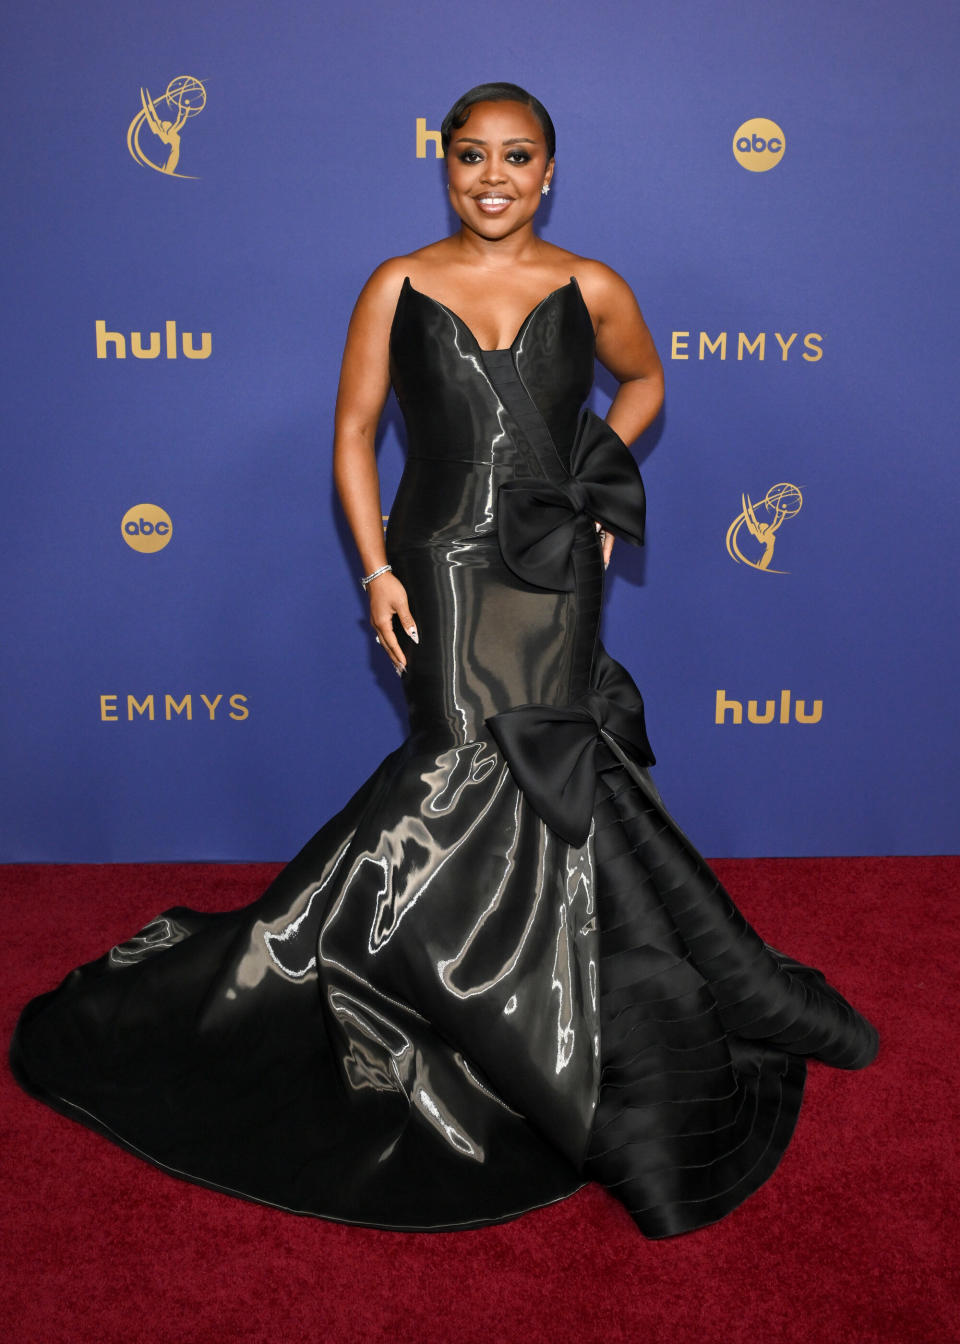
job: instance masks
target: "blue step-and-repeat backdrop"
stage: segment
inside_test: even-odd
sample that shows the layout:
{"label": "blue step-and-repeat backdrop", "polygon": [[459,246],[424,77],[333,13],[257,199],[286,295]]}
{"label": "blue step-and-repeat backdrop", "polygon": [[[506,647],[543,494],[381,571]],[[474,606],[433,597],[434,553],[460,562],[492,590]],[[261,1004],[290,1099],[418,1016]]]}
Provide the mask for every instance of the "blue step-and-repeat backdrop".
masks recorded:
{"label": "blue step-and-repeat backdrop", "polygon": [[[506,78],[531,88],[558,125],[557,175],[540,215],[543,237],[611,264],[633,285],[664,360],[668,394],[663,418],[636,447],[649,493],[646,551],[618,544],[610,570],[603,639],[644,690],[660,790],[682,826],[707,855],[920,853],[956,850],[958,422],[956,5],[888,0],[636,3],[488,0],[482,5],[168,0],[157,6],[36,0],[5,19],[4,540],[2,860],[284,859],[338,809],[406,732],[401,687],[370,632],[357,557],[331,482],[333,406],[346,325],[358,290],[378,262],[451,232],[437,130],[454,98],[477,82]],[[402,425],[392,399],[385,414],[379,460],[386,513],[403,467]],[[600,368],[592,404],[603,414],[615,387]]]}

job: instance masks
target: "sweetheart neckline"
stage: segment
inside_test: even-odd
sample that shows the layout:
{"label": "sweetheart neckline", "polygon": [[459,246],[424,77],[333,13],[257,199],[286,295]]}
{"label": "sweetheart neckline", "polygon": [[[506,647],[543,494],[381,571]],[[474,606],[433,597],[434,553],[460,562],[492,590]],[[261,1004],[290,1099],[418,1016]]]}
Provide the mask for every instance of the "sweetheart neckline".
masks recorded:
{"label": "sweetheart neckline", "polygon": [[414,287],[408,274],[404,279],[404,287],[435,305],[454,319],[468,335],[480,354],[488,354],[511,353],[519,341],[527,325],[543,305],[554,296],[572,287],[584,303],[578,282],[574,275],[564,284],[556,287],[538,301],[522,321],[510,346],[487,349],[483,348],[471,328],[457,312],[439,300]]}

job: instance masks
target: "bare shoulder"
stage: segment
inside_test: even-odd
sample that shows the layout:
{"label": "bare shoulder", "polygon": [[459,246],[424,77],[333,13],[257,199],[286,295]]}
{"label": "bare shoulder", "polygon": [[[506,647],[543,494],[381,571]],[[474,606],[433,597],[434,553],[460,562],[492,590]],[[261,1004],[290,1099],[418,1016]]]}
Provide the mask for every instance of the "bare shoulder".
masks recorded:
{"label": "bare shoulder", "polygon": [[370,275],[363,286],[357,300],[355,311],[359,315],[372,317],[392,313],[396,306],[404,278],[408,273],[407,258],[399,256],[382,261]]}
{"label": "bare shoulder", "polygon": [[619,318],[637,317],[640,311],[638,302],[630,285],[616,270],[601,261],[571,254],[572,260],[576,263],[572,272],[576,277],[585,301],[598,325]]}
{"label": "bare shoulder", "polygon": [[380,263],[367,279],[358,297],[357,308],[363,313],[383,315],[394,311],[405,279],[409,277],[415,287],[417,276],[428,273],[432,267],[442,265],[449,251],[449,239],[442,239],[414,250],[409,253],[391,257]]}
{"label": "bare shoulder", "polygon": [[654,342],[631,286],[626,279],[611,267],[595,259],[576,257],[573,271],[595,327],[597,359],[622,382],[629,379],[662,377],[662,367]]}

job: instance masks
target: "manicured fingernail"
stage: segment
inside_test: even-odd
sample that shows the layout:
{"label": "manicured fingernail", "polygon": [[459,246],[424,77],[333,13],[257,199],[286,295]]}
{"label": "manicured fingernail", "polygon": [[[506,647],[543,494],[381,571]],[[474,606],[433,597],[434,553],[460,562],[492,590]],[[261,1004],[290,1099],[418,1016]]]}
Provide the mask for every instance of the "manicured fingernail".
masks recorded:
{"label": "manicured fingernail", "polygon": [[395,664],[395,671],[398,676],[402,676],[403,670],[400,666]]}
{"label": "manicured fingernail", "polygon": [[408,634],[413,641],[418,644],[419,642],[419,637],[415,626],[411,626],[407,631]]}
{"label": "manicured fingernail", "polygon": [[608,567],[609,563],[609,561],[604,561],[604,567],[605,571]]}

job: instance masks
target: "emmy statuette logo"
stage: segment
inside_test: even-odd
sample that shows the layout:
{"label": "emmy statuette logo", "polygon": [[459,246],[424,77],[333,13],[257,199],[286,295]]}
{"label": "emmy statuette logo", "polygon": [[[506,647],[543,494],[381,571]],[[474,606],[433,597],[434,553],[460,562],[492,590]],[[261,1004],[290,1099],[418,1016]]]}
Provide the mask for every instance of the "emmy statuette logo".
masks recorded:
{"label": "emmy statuette logo", "polygon": [[[762,500],[754,503],[746,493],[741,495],[742,510],[731,523],[726,534],[726,550],[735,562],[770,573],[785,573],[790,572],[772,568],[777,531],[785,520],[795,517],[803,506],[803,497],[800,488],[792,483],[781,482],[771,486]],[[741,548],[740,537],[744,527],[756,544],[750,547],[752,555],[745,554]]]}
{"label": "emmy statuette logo", "polygon": [[778,123],[766,118],[751,118],[740,125],[734,133],[732,147],[734,156],[739,164],[748,171],[756,173],[765,172],[775,167],[781,160],[785,151],[785,135]]}
{"label": "emmy statuette logo", "polygon": [[[127,130],[127,148],[136,162],[168,176],[196,180],[196,175],[178,172],[181,152],[181,133],[189,121],[203,111],[208,96],[202,81],[192,76],[182,75],[172,79],[163,94],[154,99],[148,89],[140,88],[141,109],[134,117]],[[143,143],[141,134],[146,128],[153,138]]]}
{"label": "emmy statuette logo", "polygon": [[135,505],[126,511],[121,521],[121,530],[123,538],[127,545],[139,553],[152,554],[164,548],[172,538],[172,522],[168,513],[160,507],[149,503]]}

